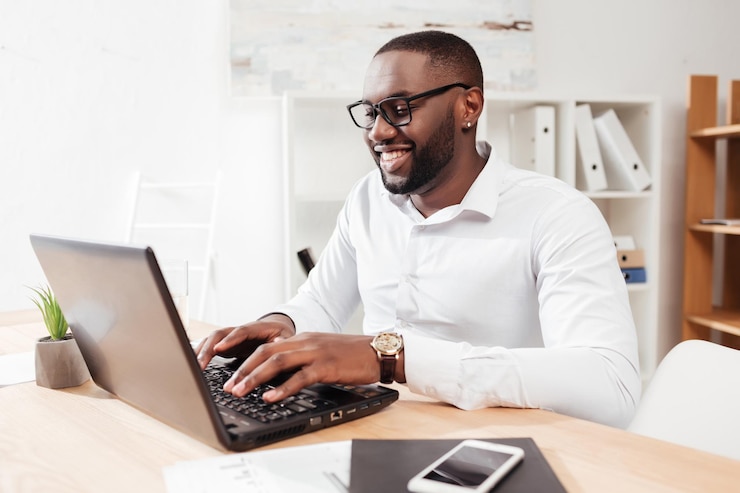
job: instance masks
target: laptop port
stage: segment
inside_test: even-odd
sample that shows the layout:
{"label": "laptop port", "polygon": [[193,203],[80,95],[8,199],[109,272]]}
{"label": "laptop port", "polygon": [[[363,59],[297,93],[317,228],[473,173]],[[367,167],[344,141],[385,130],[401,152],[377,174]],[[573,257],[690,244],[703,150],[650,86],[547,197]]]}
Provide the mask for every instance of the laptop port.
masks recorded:
{"label": "laptop port", "polygon": [[341,410],[337,410],[339,411],[335,411],[330,414],[330,420],[331,422],[342,419],[343,415],[343,411]]}

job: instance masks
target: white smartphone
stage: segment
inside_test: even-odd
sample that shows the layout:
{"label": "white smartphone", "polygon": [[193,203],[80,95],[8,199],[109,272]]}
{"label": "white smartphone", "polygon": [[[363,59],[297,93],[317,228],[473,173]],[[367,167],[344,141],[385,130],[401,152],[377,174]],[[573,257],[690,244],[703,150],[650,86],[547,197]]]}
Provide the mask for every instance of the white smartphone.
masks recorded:
{"label": "white smartphone", "polygon": [[432,463],[410,480],[407,485],[409,491],[417,493],[451,493],[474,492],[488,492],[524,458],[524,450],[518,447],[477,440],[464,440],[448,452]]}

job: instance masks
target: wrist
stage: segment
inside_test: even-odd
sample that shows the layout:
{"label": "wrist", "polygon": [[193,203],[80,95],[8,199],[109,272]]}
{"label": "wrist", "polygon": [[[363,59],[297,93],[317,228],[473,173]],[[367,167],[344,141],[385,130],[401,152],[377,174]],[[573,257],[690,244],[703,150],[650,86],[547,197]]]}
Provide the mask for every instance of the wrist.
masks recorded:
{"label": "wrist", "polygon": [[296,334],[296,330],[295,325],[291,317],[283,313],[277,312],[272,312],[262,316],[258,319],[259,321],[275,323],[283,326],[286,330],[294,335]]}
{"label": "wrist", "polygon": [[402,335],[392,332],[381,332],[374,337],[370,343],[371,347],[375,350],[379,367],[379,382],[386,384],[393,383],[393,381],[405,382],[405,373],[403,369],[403,364],[402,353],[404,348]]}

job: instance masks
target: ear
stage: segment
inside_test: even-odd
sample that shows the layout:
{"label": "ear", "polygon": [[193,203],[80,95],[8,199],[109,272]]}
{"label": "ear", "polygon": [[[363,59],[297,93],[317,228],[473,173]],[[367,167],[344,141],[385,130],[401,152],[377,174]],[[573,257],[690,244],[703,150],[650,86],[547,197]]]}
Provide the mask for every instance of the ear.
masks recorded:
{"label": "ear", "polygon": [[461,126],[465,128],[475,127],[479,118],[483,110],[484,102],[483,94],[481,89],[477,87],[473,87],[465,91],[464,97],[460,100],[462,101]]}

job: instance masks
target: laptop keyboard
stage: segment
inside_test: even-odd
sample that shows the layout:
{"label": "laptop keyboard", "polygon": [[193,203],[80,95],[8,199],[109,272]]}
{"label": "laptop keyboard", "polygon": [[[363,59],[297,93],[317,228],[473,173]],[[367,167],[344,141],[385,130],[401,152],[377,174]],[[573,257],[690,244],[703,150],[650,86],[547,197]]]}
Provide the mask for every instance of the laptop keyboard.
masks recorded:
{"label": "laptop keyboard", "polygon": [[317,398],[317,394],[307,388],[299,393],[276,403],[266,403],[262,398],[263,393],[275,387],[269,383],[261,385],[243,397],[237,397],[223,390],[223,385],[233,373],[231,369],[220,366],[210,365],[203,372],[216,405],[224,406],[245,416],[263,423],[267,423],[282,420],[294,415],[328,408],[332,406],[332,402]]}

